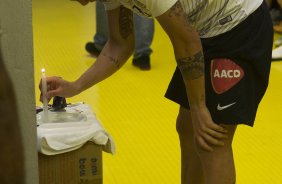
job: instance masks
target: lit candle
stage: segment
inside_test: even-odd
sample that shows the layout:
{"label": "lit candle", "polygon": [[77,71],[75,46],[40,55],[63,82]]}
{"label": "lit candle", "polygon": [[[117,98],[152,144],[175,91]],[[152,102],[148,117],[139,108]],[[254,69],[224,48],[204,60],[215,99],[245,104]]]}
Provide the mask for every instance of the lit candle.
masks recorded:
{"label": "lit candle", "polygon": [[46,123],[48,122],[48,106],[47,91],[47,85],[45,73],[45,69],[43,68],[41,69],[42,75],[42,85],[43,101],[43,122]]}

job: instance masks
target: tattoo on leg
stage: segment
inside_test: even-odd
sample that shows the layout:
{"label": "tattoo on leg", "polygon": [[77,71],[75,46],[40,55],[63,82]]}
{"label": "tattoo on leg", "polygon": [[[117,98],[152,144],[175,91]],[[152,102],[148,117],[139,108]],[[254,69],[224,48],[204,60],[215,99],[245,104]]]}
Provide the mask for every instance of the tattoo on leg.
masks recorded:
{"label": "tattoo on leg", "polygon": [[104,53],[103,52],[103,56],[107,57],[111,63],[112,63],[118,68],[120,68],[120,64],[118,60],[119,59],[116,59],[111,56],[109,56]]}
{"label": "tattoo on leg", "polygon": [[132,11],[128,9],[123,6],[120,7],[119,25],[119,30],[120,34],[123,39],[127,39],[129,35],[133,34],[133,15]]}
{"label": "tattoo on leg", "polygon": [[184,78],[190,80],[196,79],[202,77],[204,74],[204,59],[202,51],[198,52],[198,53],[191,57],[185,58],[177,59],[178,66]]}

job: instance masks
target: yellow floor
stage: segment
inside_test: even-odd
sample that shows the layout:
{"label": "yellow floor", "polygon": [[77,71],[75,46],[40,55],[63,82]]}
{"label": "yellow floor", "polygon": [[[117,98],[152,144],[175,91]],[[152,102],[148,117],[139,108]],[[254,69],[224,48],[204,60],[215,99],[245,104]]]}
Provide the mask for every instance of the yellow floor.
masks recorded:
{"label": "yellow floor", "polygon": [[[104,184],[180,184],[180,160],[178,139],[175,129],[175,119],[178,109],[177,105],[167,100],[163,96],[174,69],[175,63],[172,49],[167,37],[157,23],[153,45],[152,66],[152,71],[141,71],[131,65],[131,60],[115,75],[77,96],[67,100],[73,102],[83,101],[91,105],[98,118],[115,140],[117,147],[117,152],[115,156],[104,154]],[[74,80],[96,60],[90,57],[84,49],[85,43],[92,40],[95,29],[95,3],[84,7],[73,1],[39,0],[33,0],[33,13],[35,76],[36,99],[39,98],[38,84],[41,76],[40,69],[44,67],[48,76],[57,75],[69,80]],[[234,141],[235,159],[237,170],[237,184],[282,184],[282,139],[281,135],[282,123],[282,84],[282,62],[275,62],[272,66],[269,88],[261,104],[254,128],[243,126],[239,127]],[[38,99],[36,104],[40,105]]]}

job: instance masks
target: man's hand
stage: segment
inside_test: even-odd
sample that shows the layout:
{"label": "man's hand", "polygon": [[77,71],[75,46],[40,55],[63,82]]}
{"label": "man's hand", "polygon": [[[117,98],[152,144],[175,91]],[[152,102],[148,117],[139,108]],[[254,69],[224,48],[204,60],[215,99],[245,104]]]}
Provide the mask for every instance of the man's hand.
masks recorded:
{"label": "man's hand", "polygon": [[[56,96],[65,97],[71,97],[79,93],[78,86],[73,82],[69,82],[59,77],[48,77],[46,78],[47,86],[47,94],[48,102],[52,97]],[[40,101],[44,100],[43,99],[42,88],[42,83],[40,80],[39,88],[41,92],[40,97]]]}
{"label": "man's hand", "polygon": [[213,151],[213,147],[216,146],[221,146],[225,145],[223,140],[227,138],[227,130],[221,126],[215,123],[214,123],[208,110],[205,106],[201,108],[197,109],[191,109],[191,114],[193,127],[195,135],[195,140],[197,145],[202,149],[206,151]]}

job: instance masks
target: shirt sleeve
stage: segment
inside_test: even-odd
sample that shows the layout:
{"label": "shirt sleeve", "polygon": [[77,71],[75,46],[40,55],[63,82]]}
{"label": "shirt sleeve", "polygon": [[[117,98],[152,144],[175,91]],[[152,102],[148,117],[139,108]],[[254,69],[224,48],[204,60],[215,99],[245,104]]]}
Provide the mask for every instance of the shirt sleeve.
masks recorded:
{"label": "shirt sleeve", "polygon": [[107,0],[103,2],[105,7],[105,10],[112,10],[119,7],[120,5],[119,1],[117,0]]}
{"label": "shirt sleeve", "polygon": [[151,11],[153,17],[157,17],[163,14],[171,8],[178,0],[147,0],[148,5],[148,9]]}

